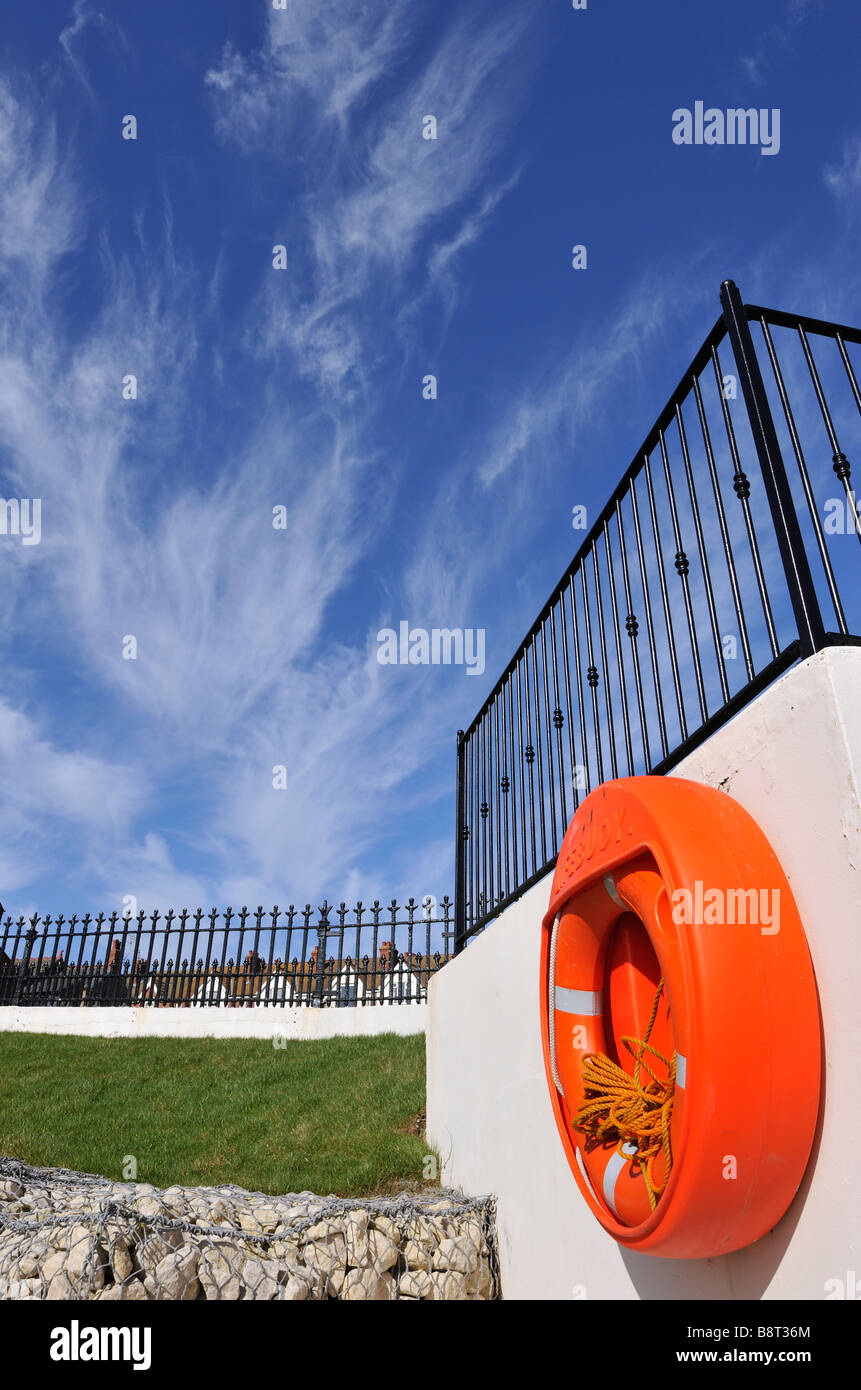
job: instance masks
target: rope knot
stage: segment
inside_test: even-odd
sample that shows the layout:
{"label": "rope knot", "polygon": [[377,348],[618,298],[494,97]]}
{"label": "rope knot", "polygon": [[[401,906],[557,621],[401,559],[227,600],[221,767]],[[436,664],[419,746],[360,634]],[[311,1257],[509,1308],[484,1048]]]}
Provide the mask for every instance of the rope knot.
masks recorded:
{"label": "rope knot", "polygon": [[[639,1164],[652,1211],[665,1188],[673,1164],[669,1132],[675,1091],[676,1053],[670,1060],[649,1043],[664,985],[662,978],[656,992],[647,1029],[642,1040],[629,1036],[622,1036],[622,1043],[635,1059],[633,1076],[604,1054],[590,1053],[585,1055],[581,1064],[584,1098],[573,1119],[573,1128],[601,1143],[615,1142],[617,1151],[627,1159],[630,1165]],[[665,1080],[656,1073],[645,1058],[646,1052],[663,1064],[667,1072]],[[656,1179],[655,1166],[661,1153],[665,1159],[665,1173],[662,1183]]]}

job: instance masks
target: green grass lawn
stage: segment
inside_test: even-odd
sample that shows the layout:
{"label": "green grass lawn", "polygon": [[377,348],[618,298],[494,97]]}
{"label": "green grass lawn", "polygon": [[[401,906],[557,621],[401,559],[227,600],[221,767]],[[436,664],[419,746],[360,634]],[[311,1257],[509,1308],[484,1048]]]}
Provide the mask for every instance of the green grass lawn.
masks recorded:
{"label": "green grass lawn", "polygon": [[61,1166],[120,1179],[126,1154],[137,1159],[137,1180],[159,1185],[232,1183],[272,1194],[308,1190],[319,1194],[368,1195],[422,1182],[422,1163],[428,1148],[422,1133],[407,1133],[425,1103],[425,1037],[384,1036],[291,1042],[281,1049],[261,1040],[111,1039],[0,1033],[0,1152],[36,1165]]}

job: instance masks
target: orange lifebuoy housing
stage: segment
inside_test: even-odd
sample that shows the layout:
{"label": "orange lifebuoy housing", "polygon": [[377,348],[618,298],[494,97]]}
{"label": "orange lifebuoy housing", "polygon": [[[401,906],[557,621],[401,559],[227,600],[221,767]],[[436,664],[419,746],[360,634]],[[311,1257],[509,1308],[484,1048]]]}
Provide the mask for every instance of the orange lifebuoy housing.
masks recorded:
{"label": "orange lifebuoy housing", "polygon": [[[780,1220],[798,1188],[810,1154],[818,1114],[821,1044],[816,986],[806,938],[786,876],[765,836],[751,816],[725,793],[678,777],[636,777],[603,783],[584,800],[568,829],[558,859],[541,936],[541,1020],[545,1065],[556,1121],[574,1178],[604,1230],[626,1247],[665,1257],[701,1258],[728,1253],[756,1241]],[[588,1139],[571,1124],[585,1094],[581,1066],[585,1054],[604,1053],[630,1073],[635,1061],[620,1043],[624,1035],[644,1036],[660,979],[665,985],[649,1041],[677,1066],[670,1129],[671,1163],[656,1162],[659,1196],[653,1209],[634,1146]]]}

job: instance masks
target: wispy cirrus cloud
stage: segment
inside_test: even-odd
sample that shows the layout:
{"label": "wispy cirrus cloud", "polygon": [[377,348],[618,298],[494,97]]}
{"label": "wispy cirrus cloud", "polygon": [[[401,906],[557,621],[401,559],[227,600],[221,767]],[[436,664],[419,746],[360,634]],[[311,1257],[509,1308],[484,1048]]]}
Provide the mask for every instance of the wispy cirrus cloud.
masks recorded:
{"label": "wispy cirrus cloud", "polygon": [[[385,489],[368,471],[374,456],[357,423],[326,408],[294,410],[265,389],[224,453],[198,468],[198,374],[209,360],[238,360],[212,318],[217,299],[205,269],[184,263],[169,239],[151,246],[140,229],[134,261],[102,245],[103,296],[83,331],[70,332],[57,272],[88,235],[86,199],[57,156],[56,134],[44,120],[39,135],[31,108],[5,84],[0,89],[0,285],[7,307],[0,359],[0,438],[8,486],[44,499],[44,539],[26,570],[7,548],[2,554],[6,584],[27,603],[21,613],[9,598],[6,644],[17,658],[4,683],[35,692],[41,685],[21,654],[25,629],[39,613],[40,638],[95,717],[66,719],[64,747],[51,735],[50,699],[41,691],[39,719],[0,703],[0,764],[9,759],[5,813],[10,838],[29,847],[6,882],[21,891],[53,863],[55,884],[101,886],[111,903],[131,892],[143,906],[233,896],[282,898],[368,881],[361,859],[390,824],[394,806],[418,806],[429,785],[409,785],[429,756],[440,717],[438,691],[411,678],[408,704],[402,680],[383,680],[364,609],[352,641],[331,641],[326,616],[374,542]],[[403,853],[402,883],[428,855],[420,845]],[[138,400],[123,400],[120,386],[130,370],[138,378]],[[287,793],[273,789],[273,766],[289,768]],[[123,642],[131,634],[137,642],[136,660],[123,660]],[[272,528],[275,505],[285,506],[285,529]]]}
{"label": "wispy cirrus cloud", "polygon": [[839,161],[825,165],[822,176],[825,184],[834,195],[842,200],[855,199],[861,192],[861,136],[855,135],[845,140]]}
{"label": "wispy cirrus cloud", "polygon": [[738,62],[749,81],[755,84],[763,83],[777,56],[791,46],[800,27],[811,18],[824,11],[824,0],[787,0],[778,20],[768,27],[751,51],[739,56]]}
{"label": "wispy cirrus cloud", "polygon": [[383,78],[392,74],[407,53],[417,26],[415,7],[402,0],[383,5],[377,0],[360,0],[346,12],[338,0],[294,0],[286,11],[269,11],[263,43],[250,54],[242,54],[231,44],[226,45],[219,65],[208,70],[204,79],[213,96],[216,127],[220,135],[247,149],[258,148],[277,131],[280,139],[301,113],[303,139],[309,140],[330,121],[342,127]]}
{"label": "wispy cirrus cloud", "polygon": [[[355,404],[370,376],[391,358],[391,337],[376,332],[380,304],[394,300],[393,319],[401,325],[409,321],[411,300],[426,300],[428,273],[451,310],[457,293],[452,268],[458,254],[475,243],[503,195],[513,187],[517,173],[496,172],[500,148],[515,116],[531,64],[523,40],[529,18],[517,9],[491,10],[485,7],[437,33],[432,25],[426,35],[427,55],[402,65],[403,51],[415,29],[410,7],[368,1],[346,19],[341,6],[300,6],[287,24],[283,11],[270,16],[264,48],[246,57],[229,48],[205,79],[214,97],[216,126],[222,137],[249,149],[267,145],[270,130],[286,131],[300,118],[306,141],[328,128],[312,192],[285,206],[284,221],[291,271],[288,289],[271,278],[249,317],[251,339],[267,357],[287,348],[298,368],[324,390]],[[352,120],[373,88],[377,97],[373,111],[360,125]],[[430,115],[438,121],[438,139],[423,139],[423,120]],[[407,273],[426,266],[418,288],[406,282]],[[506,86],[507,102],[497,101],[498,84]]]}
{"label": "wispy cirrus cloud", "polygon": [[49,267],[79,244],[83,225],[68,165],[59,155],[55,130],[51,123],[38,120],[35,111],[16,96],[8,80],[0,76],[0,255],[8,262],[13,262],[17,271],[13,286],[17,298],[33,288],[27,276],[42,276]]}

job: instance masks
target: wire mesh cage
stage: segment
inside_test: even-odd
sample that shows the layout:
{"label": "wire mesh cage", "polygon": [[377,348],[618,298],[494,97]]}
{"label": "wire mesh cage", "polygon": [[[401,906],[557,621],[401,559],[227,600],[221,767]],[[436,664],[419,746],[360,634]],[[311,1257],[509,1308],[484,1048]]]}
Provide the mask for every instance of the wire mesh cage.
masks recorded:
{"label": "wire mesh cage", "polygon": [[443,1188],[388,1197],[356,1199],[303,1193],[272,1196],[230,1186],[157,1188],[145,1183],[119,1182],[66,1170],[32,1167],[6,1157],[0,1160],[0,1298],[12,1300],[279,1300],[491,1300],[499,1297],[492,1197],[470,1198]]}

